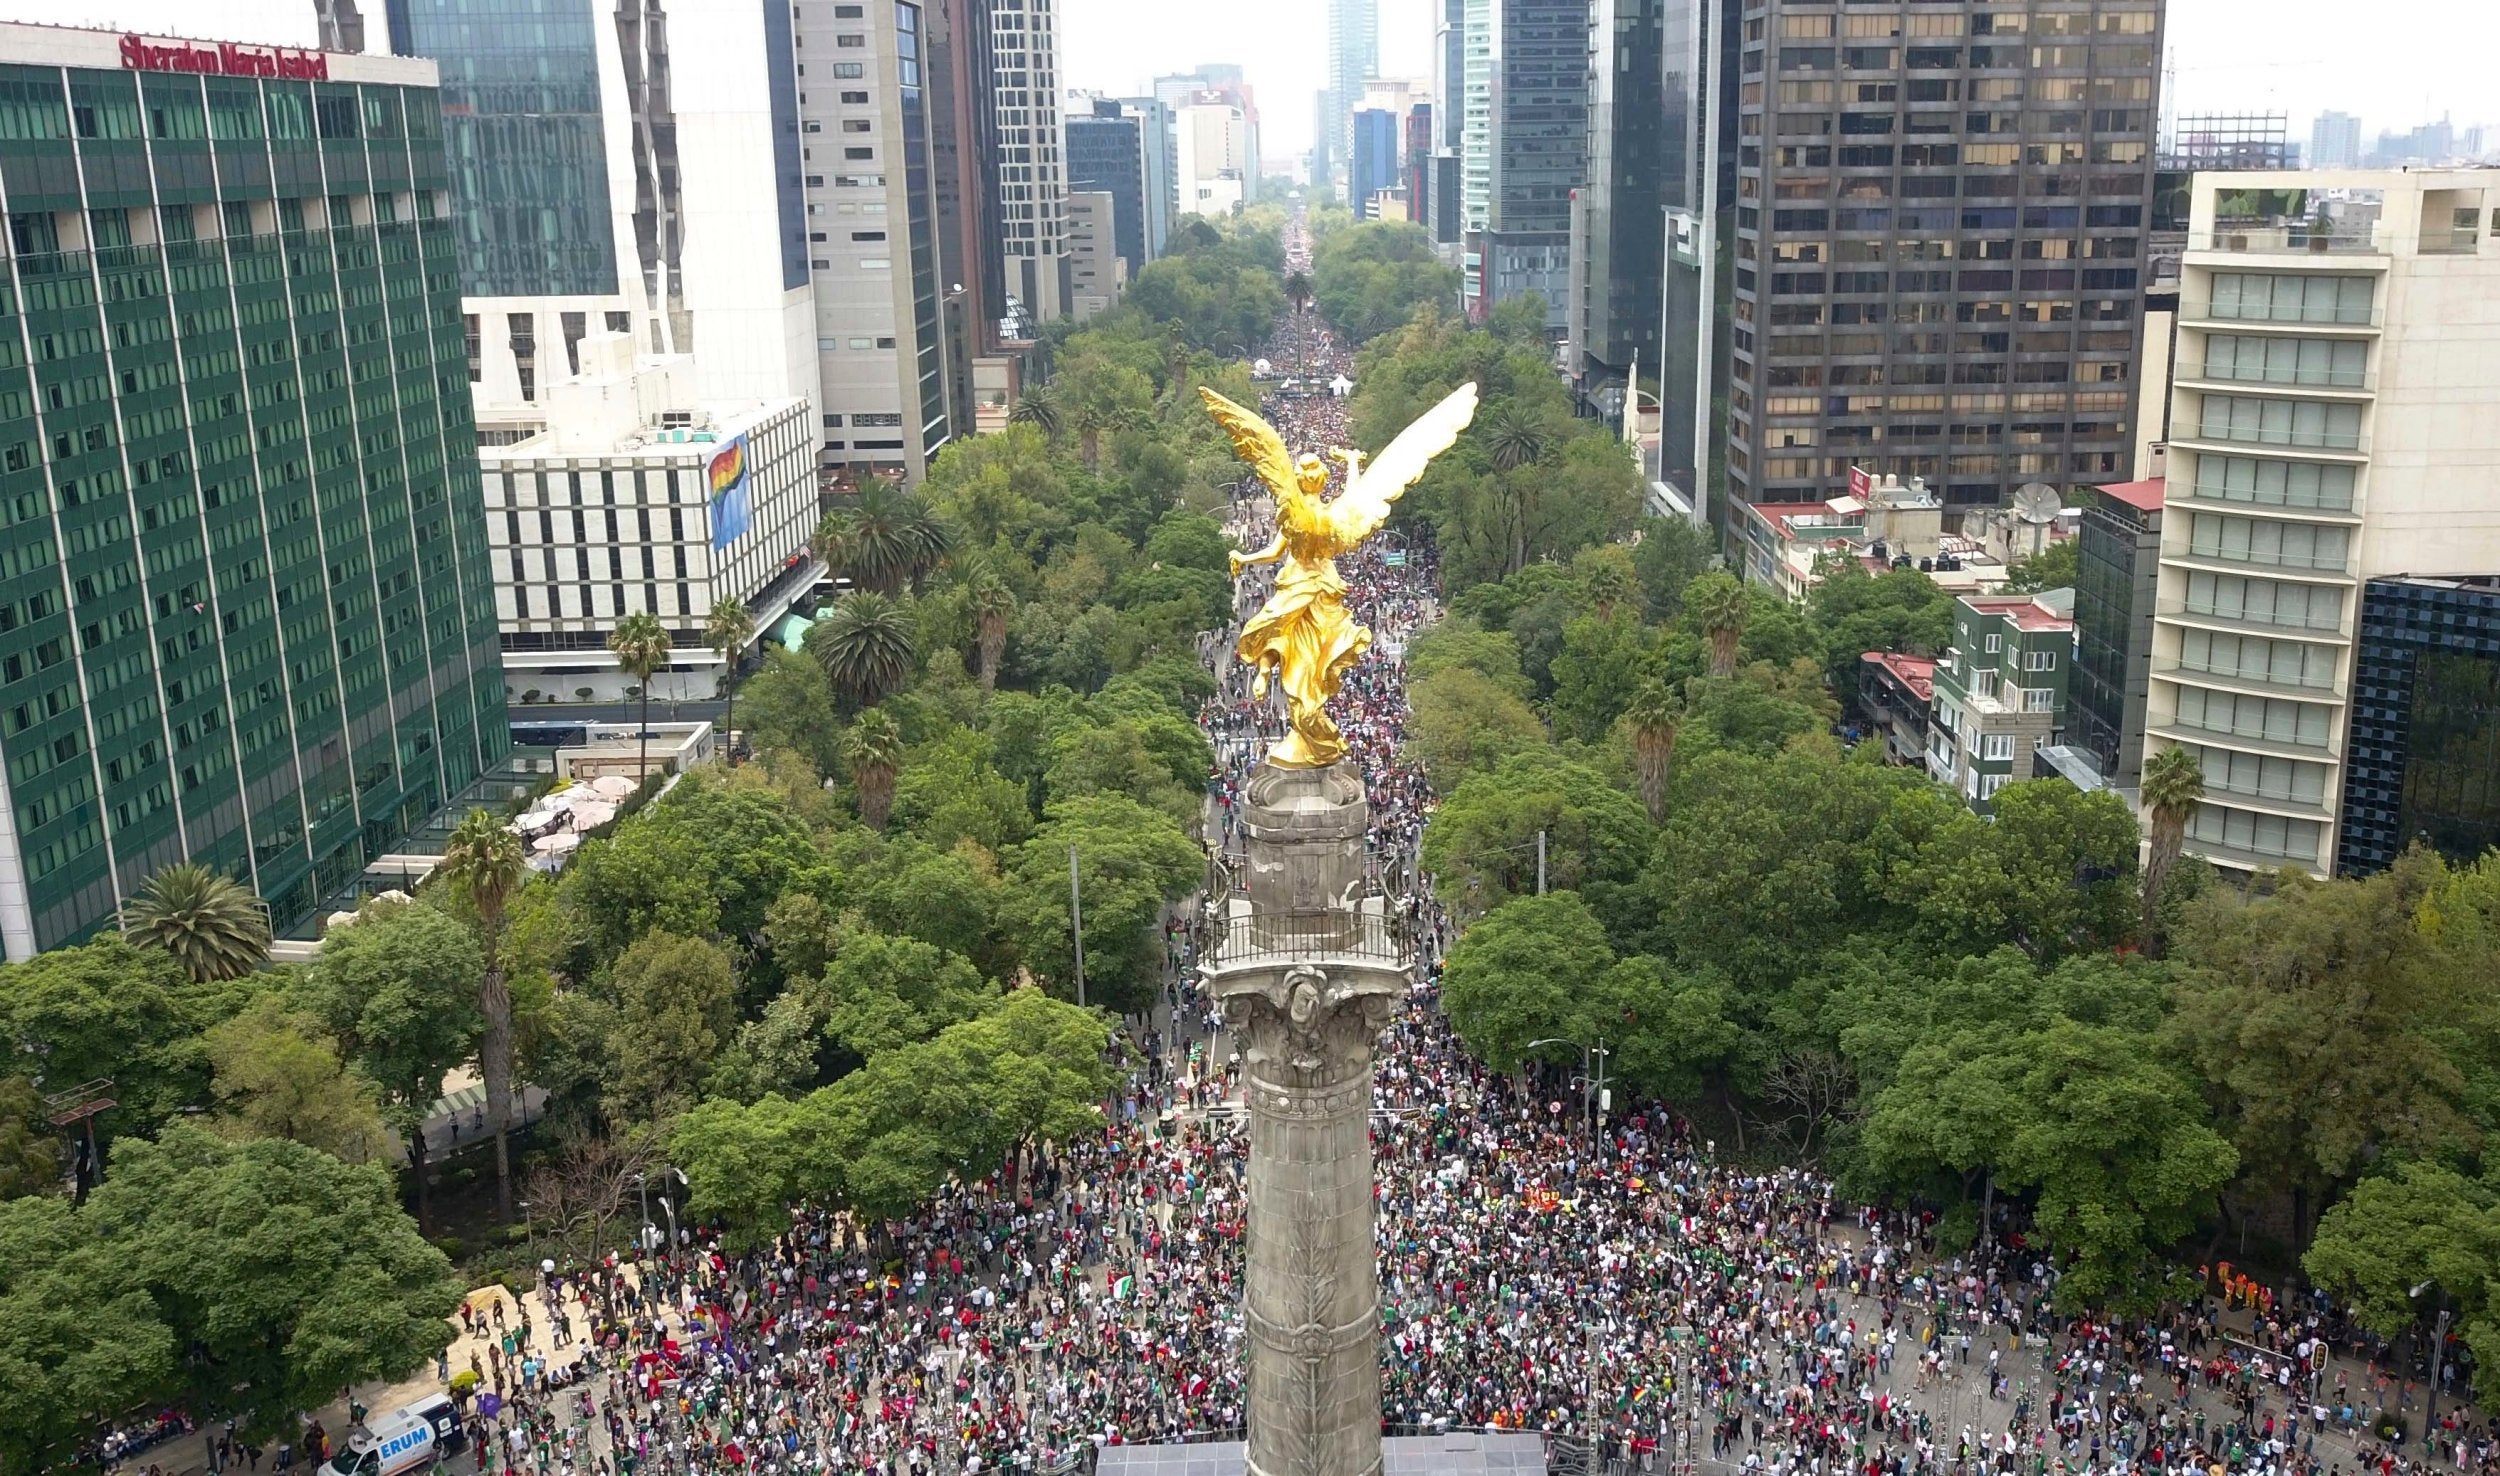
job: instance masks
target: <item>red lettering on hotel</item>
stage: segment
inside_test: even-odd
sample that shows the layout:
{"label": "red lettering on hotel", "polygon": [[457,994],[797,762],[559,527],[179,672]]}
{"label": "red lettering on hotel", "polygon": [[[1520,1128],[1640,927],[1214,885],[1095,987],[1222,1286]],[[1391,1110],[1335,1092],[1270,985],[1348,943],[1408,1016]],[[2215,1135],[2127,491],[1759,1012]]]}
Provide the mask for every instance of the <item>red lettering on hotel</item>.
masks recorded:
{"label": "red lettering on hotel", "polygon": [[125,70],[188,73],[317,81],[329,79],[328,53],[222,43],[156,42],[131,33],[122,35],[119,45],[121,64]]}

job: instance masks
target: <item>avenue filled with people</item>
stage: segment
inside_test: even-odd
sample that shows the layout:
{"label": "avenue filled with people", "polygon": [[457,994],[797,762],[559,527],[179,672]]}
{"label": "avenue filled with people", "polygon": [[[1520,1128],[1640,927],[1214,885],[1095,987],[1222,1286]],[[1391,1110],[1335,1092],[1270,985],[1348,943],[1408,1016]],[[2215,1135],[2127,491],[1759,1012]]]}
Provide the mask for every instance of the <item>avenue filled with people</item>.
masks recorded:
{"label": "avenue filled with people", "polygon": [[[1571,1073],[1495,1074],[1469,1055],[1438,1008],[1436,977],[1452,931],[1415,867],[1433,795],[1402,751],[1405,646],[1437,616],[1434,548],[1392,536],[1340,561],[1354,614],[1376,634],[1335,707],[1370,796],[1373,875],[1398,905],[1416,961],[1416,988],[1379,1045],[1375,1115],[1384,1420],[1393,1432],[1493,1428],[1546,1433],[1551,1464],[1788,1476],[1944,1472],[2388,1476],[2417,1465],[2490,1466],[2492,1434],[2454,1421],[2435,1450],[2375,1438],[2365,1426],[2380,1408],[2411,1415],[2422,1391],[2360,1372],[2331,1312],[2196,1302],[2123,1326],[2060,1317],[2053,1269],[2022,1253],[2013,1222],[1993,1228],[1976,1257],[1938,1254],[1922,1216],[1854,1208],[1811,1171],[1741,1169],[1673,1112],[1635,1102],[1596,1112]],[[476,1374],[467,1420],[486,1469],[566,1476],[1074,1471],[1109,1444],[1240,1438],[1245,1152],[1232,1049],[1194,980],[1198,920],[1177,914],[1167,929],[1169,976],[1159,1007],[1124,1022],[1125,1085],[1098,1134],[948,1191],[908,1220],[878,1224],[812,1212],[759,1252],[727,1253],[698,1228],[642,1259],[555,1270],[533,1294],[471,1305],[443,1372]],[[1230,887],[1248,779],[1283,724],[1280,701],[1255,698],[1226,632],[1201,642],[1218,687],[1200,713],[1214,752],[1204,827],[1212,888]],[[1270,393],[1261,409],[1296,451],[1351,444],[1343,397]],[[1314,314],[1292,313],[1269,351],[1305,376],[1353,370]],[[1273,514],[1247,494],[1227,514],[1236,547],[1265,542]],[[1244,577],[1234,616],[1255,610],[1271,572]]]}

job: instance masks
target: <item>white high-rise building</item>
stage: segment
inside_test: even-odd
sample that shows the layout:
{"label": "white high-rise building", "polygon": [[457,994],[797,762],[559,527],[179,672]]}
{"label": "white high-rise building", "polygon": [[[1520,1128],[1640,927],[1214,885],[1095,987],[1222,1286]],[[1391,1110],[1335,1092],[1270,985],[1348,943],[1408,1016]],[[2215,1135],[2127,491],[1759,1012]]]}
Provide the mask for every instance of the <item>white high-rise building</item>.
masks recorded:
{"label": "white high-rise building", "polygon": [[1065,315],[1069,291],[1066,251],[1066,195],[1054,0],[988,0],[999,164],[999,212],[1007,291],[1021,305],[1024,333],[1033,325]]}
{"label": "white high-rise building", "polygon": [[1249,171],[1245,122],[1241,110],[1228,104],[1205,102],[1182,106],[1174,111],[1178,148],[1180,213],[1216,217],[1228,214],[1246,198],[1245,180]]}
{"label": "white high-rise building", "polygon": [[671,634],[672,660],[651,682],[653,696],[692,700],[716,695],[724,664],[704,631],[708,612],[723,597],[744,603],[760,637],[773,629],[824,574],[807,549],[819,512],[810,402],[794,396],[719,401],[702,396],[697,362],[686,356],[640,356],[628,334],[598,332],[577,345],[583,371],[548,387],[546,429],[507,444],[481,448],[479,458],[507,692],[516,710],[538,701],[622,700],[633,681],[607,649],[608,637],[626,615],[651,612]]}
{"label": "white high-rise building", "polygon": [[957,433],[957,409],[950,404],[941,321],[951,284],[942,281],[938,259],[923,7],[911,0],[856,4],[835,0],[800,0],[793,7],[799,55],[810,58],[798,95],[805,204],[807,261],[815,292],[813,336],[822,388],[822,464],[917,481],[940,449]]}
{"label": "white high-rise building", "polygon": [[732,0],[637,0],[519,14],[501,0],[388,0],[389,34],[398,50],[436,59],[441,69],[475,397],[483,440],[507,440],[543,425],[543,390],[579,370],[579,342],[595,331],[628,332],[644,354],[695,354],[699,391],[707,400],[820,398],[800,184],[796,59],[788,13]]}
{"label": "white high-rise building", "polygon": [[2467,171],[2199,173],[2194,179],[2189,244],[2183,260],[2146,756],[2177,745],[2199,758],[2207,792],[2188,828],[2187,850],[2225,866],[2257,871],[2292,864],[2323,875],[2337,854],[2362,583],[2382,575],[2484,575],[2500,570],[2500,439],[2491,429],[2500,408],[2500,177]]}

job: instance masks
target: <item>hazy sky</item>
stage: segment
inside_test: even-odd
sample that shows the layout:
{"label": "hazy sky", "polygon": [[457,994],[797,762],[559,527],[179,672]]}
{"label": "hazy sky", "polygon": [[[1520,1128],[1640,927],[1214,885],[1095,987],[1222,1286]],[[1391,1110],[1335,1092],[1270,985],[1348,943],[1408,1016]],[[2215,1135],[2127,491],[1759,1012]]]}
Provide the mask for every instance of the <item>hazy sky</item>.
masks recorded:
{"label": "hazy sky", "polygon": [[[2335,107],[2361,115],[2366,136],[2451,114],[2459,125],[2500,120],[2500,106],[2487,102],[2491,59],[2500,55],[2500,7],[2485,0],[2196,0],[2170,0],[2168,58],[2177,78],[2172,107],[2204,111],[2242,108],[2287,111],[2300,140],[2314,111]],[[1156,73],[1188,70],[1206,61],[1245,65],[1261,106],[1264,151],[1279,158],[1307,148],[1325,59],[1324,0],[1057,0],[1061,10],[1062,76],[1068,85],[1124,93],[1142,90]],[[299,42],[311,35],[312,0],[0,0],[0,18],[121,26],[224,39]],[[1428,77],[1433,0],[1379,0],[1383,75]],[[737,0],[674,0],[680,18],[699,16],[703,6]],[[362,0],[377,32],[383,0]]]}
{"label": "hazy sky", "polygon": [[[2328,107],[2358,113],[2367,135],[2384,127],[2407,128],[2450,111],[2460,125],[2500,118],[2489,98],[2491,58],[2500,54],[2500,8],[2482,0],[2199,0],[2170,0],[2169,49],[2180,107],[2203,111],[2239,108],[2286,111],[2302,141],[2312,112]],[[1235,61],[1247,67],[1261,108],[1264,151],[1274,158],[1308,147],[1325,54],[1324,0],[1061,0],[1062,76],[1074,87],[1134,91],[1156,73],[1190,69],[1204,61]],[[1427,0],[1380,0],[1382,73],[1428,77],[1432,8]]]}

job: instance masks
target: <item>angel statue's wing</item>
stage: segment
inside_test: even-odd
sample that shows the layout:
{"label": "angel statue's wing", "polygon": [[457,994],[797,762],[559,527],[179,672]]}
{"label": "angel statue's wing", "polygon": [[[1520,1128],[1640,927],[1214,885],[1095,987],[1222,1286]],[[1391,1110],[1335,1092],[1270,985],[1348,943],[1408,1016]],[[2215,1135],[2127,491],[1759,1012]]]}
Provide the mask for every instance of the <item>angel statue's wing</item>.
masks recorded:
{"label": "angel statue's wing", "polygon": [[1431,461],[1449,448],[1471,420],[1477,406],[1478,386],[1468,381],[1412,423],[1360,471],[1347,492],[1329,506],[1338,538],[1349,547],[1379,529],[1388,519],[1391,503],[1422,475]]}
{"label": "angel statue's wing", "polygon": [[1200,392],[1207,407],[1231,440],[1236,453],[1280,500],[1298,490],[1292,456],[1277,432],[1254,412],[1201,385]]}

